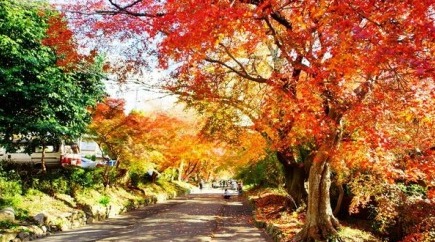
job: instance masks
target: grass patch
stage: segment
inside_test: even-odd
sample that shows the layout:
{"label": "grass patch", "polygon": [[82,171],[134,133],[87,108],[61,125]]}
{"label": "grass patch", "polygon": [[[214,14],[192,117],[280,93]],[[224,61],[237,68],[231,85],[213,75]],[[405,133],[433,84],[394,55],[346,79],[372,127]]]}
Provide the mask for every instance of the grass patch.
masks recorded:
{"label": "grass patch", "polygon": [[43,211],[55,214],[59,212],[63,212],[70,211],[71,207],[63,202],[40,191],[33,189],[29,189],[26,194],[22,197],[22,201],[14,207],[23,210],[28,211],[30,216],[33,216]]}
{"label": "grass patch", "polygon": [[355,242],[380,242],[382,241],[371,234],[371,233],[361,230],[345,226],[342,226],[338,233],[339,237],[344,241]]}

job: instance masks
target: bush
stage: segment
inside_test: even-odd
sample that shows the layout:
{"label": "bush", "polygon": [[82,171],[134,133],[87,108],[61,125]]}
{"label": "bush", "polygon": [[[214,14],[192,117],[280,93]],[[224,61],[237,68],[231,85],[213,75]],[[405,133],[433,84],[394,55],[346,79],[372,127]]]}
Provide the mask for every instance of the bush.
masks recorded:
{"label": "bush", "polygon": [[130,180],[131,186],[136,187],[141,183],[143,182],[143,174],[138,174],[137,172],[134,172],[130,173]]}
{"label": "bush", "polygon": [[84,169],[78,168],[73,168],[75,169],[71,169],[70,180],[73,184],[76,184],[82,187],[82,188],[91,187],[93,183],[93,176],[91,173]]}
{"label": "bush", "polygon": [[[435,239],[435,202],[427,199],[423,199],[416,197],[411,198],[407,199],[401,211],[404,211],[400,215],[401,225],[403,232],[406,236],[403,241],[413,241],[411,240],[406,240],[414,237],[429,238],[430,236],[434,236],[430,239]],[[434,241],[432,240],[426,240],[422,239],[417,241]]]}
{"label": "bush", "polygon": [[169,181],[173,181],[176,177],[178,173],[178,170],[175,168],[168,168],[164,170],[161,174],[159,178],[159,179],[163,179]]}
{"label": "bush", "polygon": [[11,229],[16,227],[19,226],[19,225],[13,222],[9,221],[0,221],[0,228],[3,229]]}
{"label": "bush", "polygon": [[402,184],[398,184],[398,186],[407,196],[412,197],[412,196],[417,197],[426,197],[427,189],[426,187],[416,184],[412,184],[408,185],[404,184],[400,183]]}
{"label": "bush", "polygon": [[22,194],[22,185],[20,177],[16,172],[15,170],[5,170],[2,165],[1,167],[0,165],[0,197],[11,196],[13,196],[17,194]]}
{"label": "bush", "polygon": [[101,197],[99,201],[99,205],[100,204],[106,207],[110,204],[110,199],[109,197],[104,195],[104,196]]}
{"label": "bush", "polygon": [[102,186],[102,173],[98,170],[83,169],[79,167],[69,167],[64,169],[51,170],[45,174],[39,174],[33,177],[32,184],[30,188],[37,189],[51,196],[57,193],[60,193],[73,195],[77,189],[92,188],[90,187],[97,188]]}
{"label": "bush", "polygon": [[237,175],[235,179],[241,179],[245,185],[249,185],[269,187],[278,187],[285,183],[284,182],[283,167],[279,162],[274,152],[269,152],[269,154],[262,160],[255,164],[253,164],[240,170]]}
{"label": "bush", "polygon": [[21,182],[16,180],[10,180],[6,177],[4,177],[0,176],[0,197],[7,197],[22,194],[22,189]]}
{"label": "bush", "polygon": [[10,206],[14,207],[21,202],[20,196],[23,192],[21,180],[19,176],[15,170],[5,170],[3,166],[0,166],[0,207],[5,207]]}

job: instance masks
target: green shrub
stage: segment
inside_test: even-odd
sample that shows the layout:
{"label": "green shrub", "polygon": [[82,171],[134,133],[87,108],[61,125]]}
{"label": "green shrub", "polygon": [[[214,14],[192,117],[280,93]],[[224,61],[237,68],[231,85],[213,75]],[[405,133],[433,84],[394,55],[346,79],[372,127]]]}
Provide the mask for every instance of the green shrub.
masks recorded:
{"label": "green shrub", "polygon": [[96,161],[96,155],[87,155],[84,157],[93,161]]}
{"label": "green shrub", "polygon": [[81,186],[79,187],[84,188],[97,187],[102,185],[102,179],[101,174],[100,174],[94,170],[89,169],[75,168],[76,167],[69,169],[70,173],[69,175],[70,181],[74,187],[74,185],[76,185]]}
{"label": "green shrub", "polygon": [[4,196],[0,198],[0,208],[7,207],[15,207],[21,203],[22,199],[20,195],[13,195],[11,196]]}
{"label": "green shrub", "polygon": [[22,201],[20,196],[23,192],[21,180],[19,176],[15,170],[5,170],[3,166],[0,166],[0,207],[5,207],[10,206],[14,207]]}
{"label": "green shrub", "polygon": [[176,177],[178,173],[177,169],[175,168],[167,168],[169,169],[165,169],[161,174],[159,178],[159,179],[163,179],[169,181],[173,181]]}
{"label": "green shrub", "polygon": [[117,171],[115,167],[112,167],[108,166],[106,167],[100,167],[96,169],[92,170],[92,171],[94,175],[94,185],[98,186],[102,185],[104,186],[116,184],[117,178]]}
{"label": "green shrub", "polygon": [[284,178],[282,165],[279,162],[274,152],[269,152],[267,156],[262,160],[256,163],[246,167],[242,168],[238,173],[236,177],[237,179],[241,179],[245,185],[261,186],[268,187],[278,187],[282,184],[284,184]]}
{"label": "green shrub", "polygon": [[52,188],[59,193],[68,194],[70,191],[70,186],[69,181],[68,181],[64,178],[60,177],[62,178],[57,178],[53,180],[52,179],[51,185],[52,183]]}
{"label": "green shrub", "polygon": [[22,189],[22,185],[20,177],[15,170],[5,170],[2,165],[1,167],[0,165],[0,197],[14,196],[14,195],[18,194],[22,194],[23,190]]}
{"label": "green shrub", "polygon": [[16,219],[21,221],[26,220],[30,219],[29,218],[29,211],[22,209],[14,207],[15,211],[15,217]]}
{"label": "green shrub", "polygon": [[143,176],[143,175],[137,173],[137,172],[134,172],[130,173],[130,178],[131,184],[133,187],[137,187],[141,182],[142,184]]}
{"label": "green shrub", "polygon": [[22,187],[20,182],[18,181],[11,181],[4,177],[0,177],[0,197],[4,197],[13,196],[17,194],[22,194]]}
{"label": "green shrub", "polygon": [[412,184],[408,185],[401,183],[402,184],[398,184],[398,186],[402,192],[403,191],[407,196],[412,197],[410,196],[421,197],[426,197],[427,189],[426,187],[416,184]]}
{"label": "green shrub", "polygon": [[11,229],[16,227],[19,226],[19,225],[13,222],[9,221],[0,221],[0,229]]}
{"label": "green shrub", "polygon": [[100,202],[98,203],[106,207],[110,204],[110,199],[109,197],[104,195],[105,196],[102,196],[98,202]]}

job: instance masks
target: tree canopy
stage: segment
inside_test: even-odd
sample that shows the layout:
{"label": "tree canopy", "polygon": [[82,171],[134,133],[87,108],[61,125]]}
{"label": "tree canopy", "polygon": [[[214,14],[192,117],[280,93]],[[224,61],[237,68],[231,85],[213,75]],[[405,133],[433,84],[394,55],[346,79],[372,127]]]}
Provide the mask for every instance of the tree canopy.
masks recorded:
{"label": "tree canopy", "polygon": [[[324,240],[335,234],[339,224],[332,213],[330,202],[331,169],[338,171],[344,167],[340,163],[358,167],[362,164],[378,170],[383,180],[396,179],[414,179],[412,173],[398,166],[403,157],[413,150],[427,150],[434,146],[435,93],[434,76],[435,31],[433,2],[429,0],[389,1],[360,0],[328,1],[216,1],[212,0],[196,1],[113,1],[95,0],[86,2],[86,9],[75,4],[74,9],[83,12],[90,10],[100,14],[92,18],[85,14],[75,22],[103,31],[110,38],[124,37],[146,32],[152,37],[162,38],[158,48],[159,63],[164,68],[176,63],[169,86],[170,90],[188,97],[189,101],[210,101],[220,104],[224,109],[230,105],[243,113],[247,108],[258,107],[255,111],[255,128],[266,136],[276,149],[282,152],[282,159],[289,169],[304,167],[307,171],[309,184],[307,223],[296,239],[304,241]],[[256,88],[248,88],[247,83],[260,86],[265,96],[253,106],[250,97]],[[415,166],[420,176],[431,177],[433,163],[427,162],[420,166]],[[361,152],[361,156],[342,155],[343,147],[348,151]],[[303,150],[308,150],[309,155],[301,155]]]}
{"label": "tree canopy", "polygon": [[90,119],[90,112],[87,107],[95,105],[104,95],[102,60],[93,53],[89,55],[80,54],[71,32],[63,15],[58,12],[49,10],[46,5],[19,1],[5,0],[0,3],[0,123],[1,143],[7,145],[18,135],[28,139],[36,138],[40,140],[78,137],[85,129]]}
{"label": "tree canopy", "polygon": [[[93,113],[93,120],[89,127],[90,135],[107,151],[108,155],[117,160],[117,165],[121,168],[136,172],[146,172],[150,170],[161,172],[175,170],[177,174],[177,179],[187,181],[202,178],[206,180],[214,178],[220,169],[231,167],[235,160],[245,164],[257,159],[263,155],[264,140],[257,135],[247,132],[242,135],[239,144],[233,145],[223,141],[207,139],[200,131],[205,122],[198,116],[197,120],[180,118],[173,114],[160,112],[150,113],[135,111],[125,114],[124,101],[119,99],[108,98],[103,102],[98,104]],[[176,178],[174,173],[171,178]]]}

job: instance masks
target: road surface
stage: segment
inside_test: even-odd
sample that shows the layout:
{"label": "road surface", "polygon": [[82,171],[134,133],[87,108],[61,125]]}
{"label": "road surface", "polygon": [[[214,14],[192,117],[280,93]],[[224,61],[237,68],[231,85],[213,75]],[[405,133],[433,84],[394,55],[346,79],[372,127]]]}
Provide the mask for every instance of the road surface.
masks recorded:
{"label": "road surface", "polygon": [[94,241],[170,241],[176,242],[187,241],[208,241],[212,242],[227,241],[255,242],[272,241],[264,232],[257,228],[252,223],[252,213],[243,198],[235,194],[228,200],[222,198],[223,191],[219,189],[205,189],[195,193],[175,199],[152,205],[130,212],[118,216],[118,217],[99,222],[74,230],[62,232],[39,239],[44,242],[71,241],[77,242]]}

